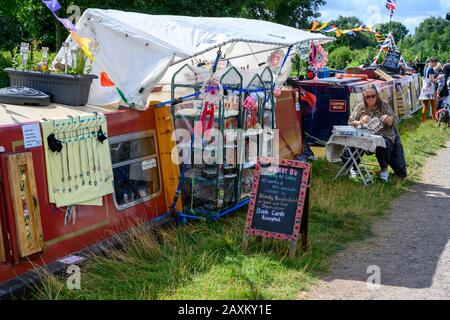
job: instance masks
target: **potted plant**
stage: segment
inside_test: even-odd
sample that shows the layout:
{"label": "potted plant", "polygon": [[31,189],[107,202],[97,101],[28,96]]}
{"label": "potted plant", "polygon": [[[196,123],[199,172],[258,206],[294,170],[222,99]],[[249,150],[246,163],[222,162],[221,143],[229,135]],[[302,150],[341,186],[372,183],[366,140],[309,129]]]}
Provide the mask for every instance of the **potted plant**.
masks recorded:
{"label": "potted plant", "polygon": [[[31,51],[26,44],[22,44],[20,51],[15,49],[12,64],[13,68],[8,68],[4,70],[9,75],[11,86],[20,86],[32,88],[41,91],[50,95],[52,102],[64,104],[72,106],[82,106],[87,104],[91,85],[93,80],[98,77],[89,73],[92,69],[90,65],[87,66],[87,59],[80,49],[70,50],[67,44],[65,44],[65,64],[58,58],[52,69],[48,65],[48,48],[42,48],[42,52],[38,52],[36,43],[33,43]],[[69,51],[73,62],[71,66],[68,65],[67,58]]]}

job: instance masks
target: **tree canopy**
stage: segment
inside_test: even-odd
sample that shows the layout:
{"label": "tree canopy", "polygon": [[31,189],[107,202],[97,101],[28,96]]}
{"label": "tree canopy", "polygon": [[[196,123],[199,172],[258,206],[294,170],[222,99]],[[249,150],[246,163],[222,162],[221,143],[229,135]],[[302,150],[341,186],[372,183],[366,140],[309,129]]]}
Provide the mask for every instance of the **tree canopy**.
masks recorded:
{"label": "tree canopy", "polygon": [[[77,0],[76,5],[80,7],[82,11],[90,7],[131,11],[153,14],[162,14],[217,17],[222,16],[230,16],[262,19],[300,28],[305,28],[310,25],[313,19],[319,16],[318,8],[326,3],[325,0],[208,0],[173,0],[169,1],[161,0]],[[53,49],[58,48],[66,36],[64,29],[54,18],[51,13],[43,4],[41,0],[0,0],[0,33],[1,39],[11,39],[5,43],[0,43],[0,49],[10,50],[12,46],[21,40],[29,42],[34,39]],[[66,10],[73,0],[58,0],[62,7],[60,16],[67,17]]]}

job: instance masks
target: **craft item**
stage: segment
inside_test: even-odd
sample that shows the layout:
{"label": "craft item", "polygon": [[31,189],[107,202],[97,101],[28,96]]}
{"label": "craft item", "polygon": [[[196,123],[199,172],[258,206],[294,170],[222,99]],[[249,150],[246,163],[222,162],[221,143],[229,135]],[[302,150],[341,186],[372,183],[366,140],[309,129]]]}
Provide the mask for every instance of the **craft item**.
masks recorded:
{"label": "craft item", "polygon": [[285,54],[283,50],[279,49],[271,53],[271,54],[268,59],[267,63],[271,69],[274,74],[278,74],[280,72],[281,66],[282,63],[285,56]]}
{"label": "craft item", "polygon": [[42,60],[37,66],[38,71],[45,72],[48,70],[48,54],[49,48],[47,47],[42,47],[41,51],[42,55]]}
{"label": "craft item", "polygon": [[27,69],[29,53],[29,43],[21,43],[21,49],[20,49],[22,61],[22,65],[25,70]]}
{"label": "craft item", "polygon": [[77,52],[78,50],[74,48],[73,48],[70,50],[71,54],[71,62],[72,62],[71,64],[73,69],[76,69],[77,67]]}
{"label": "craft item", "polygon": [[68,57],[70,48],[70,44],[68,42],[64,42],[63,44],[64,52],[64,63],[65,73],[69,72],[68,71]]}

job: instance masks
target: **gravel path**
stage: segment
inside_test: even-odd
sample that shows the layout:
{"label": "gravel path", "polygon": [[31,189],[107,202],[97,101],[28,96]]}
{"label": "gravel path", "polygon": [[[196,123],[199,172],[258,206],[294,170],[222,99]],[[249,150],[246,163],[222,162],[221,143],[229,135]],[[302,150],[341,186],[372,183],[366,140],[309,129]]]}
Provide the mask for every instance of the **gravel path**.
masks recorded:
{"label": "gravel path", "polygon": [[[446,147],[438,152],[437,156],[428,160],[421,183],[414,185],[411,191],[398,198],[393,204],[391,214],[386,218],[375,223],[374,230],[375,236],[362,243],[352,245],[335,257],[331,270],[311,291],[301,296],[300,299],[386,299],[390,300],[405,299],[443,299],[450,300],[450,162],[450,140]],[[368,273],[369,266],[379,266],[381,285],[377,287],[366,282],[373,272]]]}

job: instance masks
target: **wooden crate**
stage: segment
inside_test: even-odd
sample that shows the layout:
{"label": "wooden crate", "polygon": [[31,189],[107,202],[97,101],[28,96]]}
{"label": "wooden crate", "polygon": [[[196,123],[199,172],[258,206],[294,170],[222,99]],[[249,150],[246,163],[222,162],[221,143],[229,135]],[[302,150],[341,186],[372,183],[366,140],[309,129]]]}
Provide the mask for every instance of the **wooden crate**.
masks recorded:
{"label": "wooden crate", "polygon": [[42,251],[44,242],[40,214],[37,190],[32,155],[29,151],[25,153],[15,154],[7,157],[8,169],[11,197],[13,201],[14,212],[18,244],[21,257],[26,257],[36,253]]}

